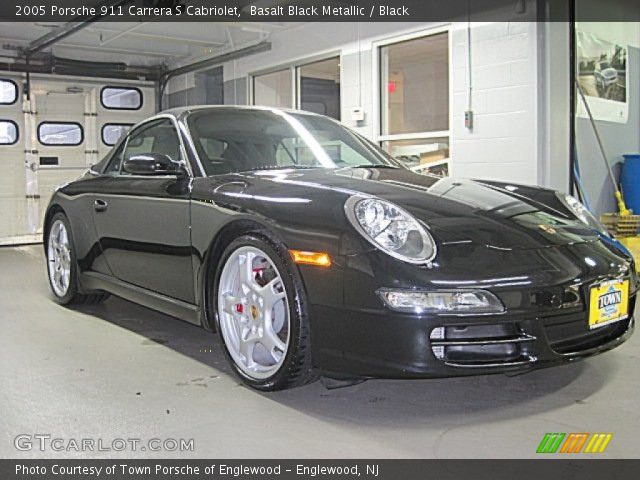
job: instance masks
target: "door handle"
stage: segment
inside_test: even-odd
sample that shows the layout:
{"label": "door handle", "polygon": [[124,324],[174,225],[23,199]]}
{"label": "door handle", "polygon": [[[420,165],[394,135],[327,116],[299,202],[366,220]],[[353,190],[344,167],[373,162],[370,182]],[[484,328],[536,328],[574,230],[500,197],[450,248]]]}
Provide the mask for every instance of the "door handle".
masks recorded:
{"label": "door handle", "polygon": [[108,203],[104,200],[100,199],[96,199],[94,202],[94,210],[97,212],[104,212],[106,211],[108,207]]}

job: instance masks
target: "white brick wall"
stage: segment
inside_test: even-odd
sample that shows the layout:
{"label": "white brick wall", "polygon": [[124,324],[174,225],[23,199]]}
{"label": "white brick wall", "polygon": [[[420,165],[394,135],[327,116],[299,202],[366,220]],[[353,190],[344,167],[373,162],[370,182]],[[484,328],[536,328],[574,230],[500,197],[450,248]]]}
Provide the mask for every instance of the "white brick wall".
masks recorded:
{"label": "white brick wall", "polygon": [[[451,28],[450,116],[452,172],[455,176],[475,178],[490,178],[523,183],[539,183],[537,119],[538,97],[536,23],[472,23],[472,61],[474,128],[471,133],[464,128],[464,113],[467,108],[467,23],[453,24]],[[375,112],[378,92],[374,90],[375,81],[374,77],[372,43],[417,31],[428,31],[442,25],[409,23],[363,23],[358,26],[346,23],[314,23],[301,25],[271,35],[272,51],[230,62],[224,69],[225,81],[245,76],[251,73],[326,53],[340,52],[342,57],[342,78],[341,89],[343,122],[373,140],[378,127]],[[357,126],[350,119],[350,109],[356,106],[363,106],[367,120]]]}
{"label": "white brick wall", "polygon": [[452,30],[451,142],[452,170],[456,176],[475,178],[488,178],[532,184],[538,182],[537,131],[536,25],[531,23],[493,23],[489,24],[471,24],[472,106],[474,117],[474,127],[471,132],[464,127],[464,113],[468,106],[468,55],[467,51],[468,35],[466,24],[456,24]]}

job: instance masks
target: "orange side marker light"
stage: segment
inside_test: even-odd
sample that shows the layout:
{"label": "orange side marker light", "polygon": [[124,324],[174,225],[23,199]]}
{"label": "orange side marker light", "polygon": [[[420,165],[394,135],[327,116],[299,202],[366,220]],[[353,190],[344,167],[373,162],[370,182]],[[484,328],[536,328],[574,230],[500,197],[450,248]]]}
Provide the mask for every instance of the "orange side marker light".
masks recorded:
{"label": "orange side marker light", "polygon": [[294,262],[298,264],[302,264],[313,265],[323,267],[329,267],[333,264],[331,258],[328,253],[318,252],[304,251],[294,250],[288,250]]}

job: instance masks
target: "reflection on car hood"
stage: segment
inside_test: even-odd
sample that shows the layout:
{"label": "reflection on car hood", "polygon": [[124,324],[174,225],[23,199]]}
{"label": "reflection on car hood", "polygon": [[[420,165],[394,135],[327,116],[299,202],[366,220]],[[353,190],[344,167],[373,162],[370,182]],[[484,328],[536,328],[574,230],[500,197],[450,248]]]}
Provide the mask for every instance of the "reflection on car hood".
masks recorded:
{"label": "reflection on car hood", "polygon": [[[364,194],[386,199],[404,208],[429,227],[439,243],[456,243],[473,242],[500,249],[527,249],[592,241],[598,239],[598,234],[571,216],[552,193],[547,190],[529,187],[507,186],[503,184],[420,175],[405,169],[367,168],[317,169],[291,169],[259,171],[240,175],[249,180],[247,191],[263,199],[279,197],[277,203],[286,203],[287,199],[298,202],[320,203],[329,209],[336,203],[340,205],[351,195]],[[556,205],[532,197],[531,192],[539,192],[556,200]]]}

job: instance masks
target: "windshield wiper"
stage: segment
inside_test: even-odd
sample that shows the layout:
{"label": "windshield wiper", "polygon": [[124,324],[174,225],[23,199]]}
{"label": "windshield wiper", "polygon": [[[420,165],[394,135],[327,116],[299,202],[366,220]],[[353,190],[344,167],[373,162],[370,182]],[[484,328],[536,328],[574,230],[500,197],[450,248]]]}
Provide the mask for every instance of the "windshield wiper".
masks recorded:
{"label": "windshield wiper", "polygon": [[261,166],[255,167],[247,171],[252,172],[250,171],[270,170],[293,169],[305,169],[322,168],[318,166],[304,165],[269,165],[267,166]]}
{"label": "windshield wiper", "polygon": [[359,165],[346,167],[346,168],[359,169],[369,168],[388,169],[399,169],[400,167],[392,165],[384,164],[371,164],[369,165],[365,164],[363,165]]}

